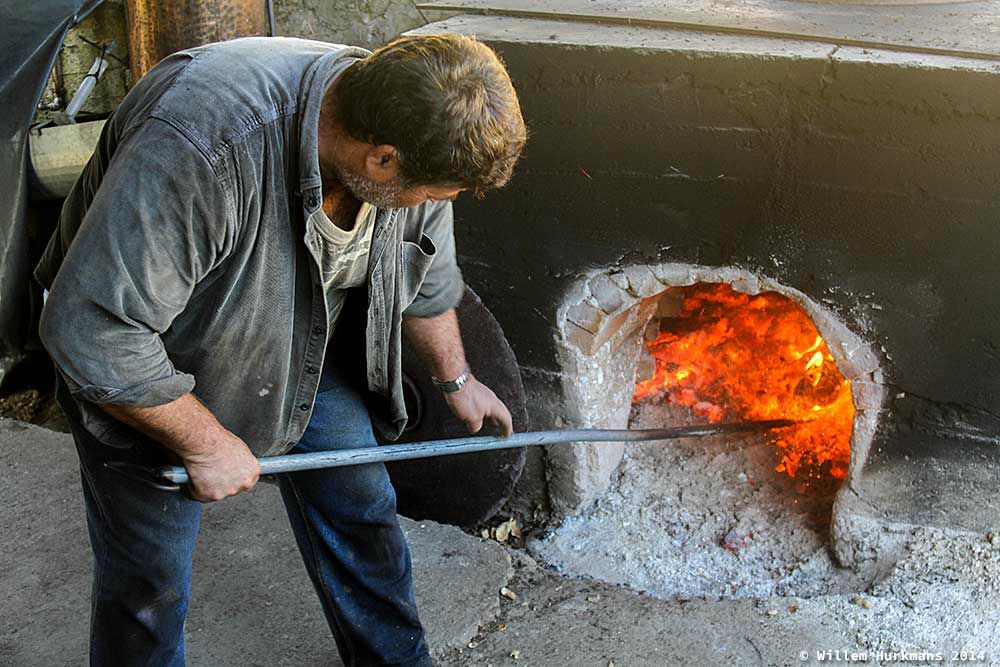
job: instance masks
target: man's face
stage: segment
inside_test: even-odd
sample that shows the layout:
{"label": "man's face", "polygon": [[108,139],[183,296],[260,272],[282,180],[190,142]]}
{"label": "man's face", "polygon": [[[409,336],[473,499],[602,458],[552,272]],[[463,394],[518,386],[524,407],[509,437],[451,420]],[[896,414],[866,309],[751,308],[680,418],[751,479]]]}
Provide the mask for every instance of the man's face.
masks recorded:
{"label": "man's face", "polygon": [[418,206],[429,200],[437,201],[454,200],[464,187],[452,185],[408,185],[400,175],[383,182],[379,182],[353,170],[348,165],[335,164],[336,177],[353,196],[378,208],[408,208]]}

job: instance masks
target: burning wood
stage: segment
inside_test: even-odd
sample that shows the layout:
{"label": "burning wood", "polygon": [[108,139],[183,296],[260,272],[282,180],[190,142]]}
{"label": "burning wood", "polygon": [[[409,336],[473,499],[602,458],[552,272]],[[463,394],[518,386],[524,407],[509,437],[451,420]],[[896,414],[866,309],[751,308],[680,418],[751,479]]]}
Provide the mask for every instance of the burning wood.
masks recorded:
{"label": "burning wood", "polygon": [[637,383],[634,402],[652,396],[662,396],[672,404],[684,406],[712,422],[784,418],[803,422],[794,428],[783,429],[774,435],[774,442],[783,452],[776,470],[794,477],[802,470],[806,477],[828,474],[840,480],[846,476],[854,414],[850,382],[841,375],[828,348],[807,314],[788,297],[772,292],[752,296],[738,293],[726,284],[701,283],[683,290],[683,305],[676,316],[660,319],[660,334],[646,345],[657,363],[652,377]]}

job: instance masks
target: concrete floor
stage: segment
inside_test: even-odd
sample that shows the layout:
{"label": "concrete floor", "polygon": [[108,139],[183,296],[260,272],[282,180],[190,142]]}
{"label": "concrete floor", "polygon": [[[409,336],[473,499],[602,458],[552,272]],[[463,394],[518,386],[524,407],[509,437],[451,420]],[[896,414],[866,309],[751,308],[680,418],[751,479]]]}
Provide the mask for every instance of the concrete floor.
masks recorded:
{"label": "concrete floor", "polygon": [[[75,451],[70,436],[9,420],[0,420],[0,469],[4,482],[0,490],[0,599],[4,600],[0,620],[0,664],[21,667],[86,665],[91,566]],[[217,666],[341,665],[317,599],[303,567],[276,487],[263,483],[251,493],[206,506],[194,568],[192,605],[187,622],[188,664]],[[435,653],[466,645],[482,624],[493,620],[499,610],[499,590],[513,574],[508,554],[499,544],[467,535],[451,526],[403,521],[415,560],[416,596]]]}
{"label": "concrete floor", "polygon": [[[438,524],[405,522],[414,558],[418,602],[439,666],[532,665],[536,667],[664,665],[798,665],[818,663],[816,651],[927,651],[943,655],[940,661],[910,654],[908,664],[951,663],[952,651],[971,650],[978,664],[1000,664],[1000,538],[912,528],[893,568],[856,594],[714,601],[667,602],[607,584],[563,577],[539,566],[527,555]],[[0,599],[5,600],[0,623],[0,664],[23,666],[85,665],[90,567],[74,452],[69,436],[7,420],[0,422],[0,524],[4,527],[0,549]],[[265,485],[248,494],[207,507],[195,568],[193,602],[188,627],[189,664],[219,666],[340,664],[316,600],[300,562],[275,489]],[[498,595],[503,585],[515,593],[515,601]],[[901,663],[896,660],[868,660],[869,664]]]}

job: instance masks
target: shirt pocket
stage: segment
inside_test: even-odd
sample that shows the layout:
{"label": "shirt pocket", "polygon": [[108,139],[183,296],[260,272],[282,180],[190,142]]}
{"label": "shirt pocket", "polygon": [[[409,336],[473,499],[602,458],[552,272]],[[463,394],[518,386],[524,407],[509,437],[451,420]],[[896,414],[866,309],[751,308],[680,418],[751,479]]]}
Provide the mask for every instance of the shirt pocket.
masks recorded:
{"label": "shirt pocket", "polygon": [[403,240],[401,250],[402,256],[400,277],[401,285],[401,302],[404,309],[412,303],[419,293],[420,289],[437,253],[437,249],[430,237],[425,234],[421,234],[419,243]]}

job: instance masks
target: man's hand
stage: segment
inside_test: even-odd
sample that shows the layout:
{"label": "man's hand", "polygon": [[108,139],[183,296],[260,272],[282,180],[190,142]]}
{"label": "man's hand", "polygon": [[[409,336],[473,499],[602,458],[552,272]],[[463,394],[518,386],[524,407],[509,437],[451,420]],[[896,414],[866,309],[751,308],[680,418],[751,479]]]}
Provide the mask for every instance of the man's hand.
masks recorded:
{"label": "man's hand", "polygon": [[513,432],[512,419],[509,410],[493,391],[471,376],[469,380],[459,391],[443,394],[449,407],[456,416],[462,420],[471,433],[477,433],[485,426],[489,426],[498,434],[504,437],[509,437]]}
{"label": "man's hand", "polygon": [[191,479],[188,488],[189,495],[194,499],[203,502],[217,501],[250,489],[258,482],[260,471],[259,463],[247,446],[241,439],[229,432],[224,432],[211,449],[181,457]]}
{"label": "man's hand", "polygon": [[[453,309],[431,317],[403,317],[403,333],[432,375],[442,378],[457,378],[468,366],[458,329],[458,320]],[[499,434],[506,438],[514,432],[509,410],[491,389],[470,374],[468,383],[457,391],[445,392],[444,399],[453,413],[464,422],[470,433],[477,433],[487,424],[494,427]]]}
{"label": "man's hand", "polygon": [[191,394],[185,394],[171,403],[150,407],[130,407],[107,404],[100,406],[111,416],[145,434],[177,454],[187,469],[191,480],[187,490],[192,499],[204,502],[216,501],[252,488],[259,479],[259,464],[244,441],[221,425],[211,412]]}
{"label": "man's hand", "polygon": [[[468,368],[460,335],[457,317],[453,308],[439,315],[431,317],[403,317],[403,331],[411,345],[433,376],[448,379],[457,378]],[[509,437],[513,432],[511,415],[508,409],[492,391],[470,375],[469,381],[458,391],[444,393],[445,400],[454,414],[463,421],[472,433],[480,431],[485,424],[493,427],[502,437]]]}

